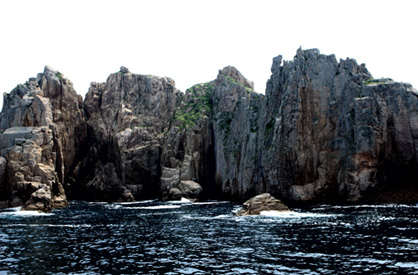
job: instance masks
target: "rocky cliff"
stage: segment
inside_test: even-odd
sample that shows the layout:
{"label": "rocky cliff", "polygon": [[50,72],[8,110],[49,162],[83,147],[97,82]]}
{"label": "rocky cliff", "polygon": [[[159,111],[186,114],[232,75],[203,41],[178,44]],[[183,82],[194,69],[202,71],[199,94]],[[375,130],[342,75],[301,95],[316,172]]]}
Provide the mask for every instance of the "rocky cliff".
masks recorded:
{"label": "rocky cliff", "polygon": [[[396,83],[389,79],[374,80],[363,64],[359,65],[352,59],[336,61],[334,56],[321,55],[318,50],[299,50],[293,61],[282,63],[281,56],[274,59],[271,77],[267,84],[263,118],[265,127],[263,163],[267,186],[267,190],[281,197],[292,200],[335,199],[345,201],[356,201],[374,198],[385,190],[404,188],[408,190],[417,189],[417,159],[416,136],[418,115],[417,111],[418,103],[417,92],[408,84]],[[414,198],[410,199],[417,200],[416,193],[412,192]]]}
{"label": "rocky cliff", "polygon": [[193,86],[184,93],[178,92],[172,79],[131,73],[123,66],[120,71],[110,75],[105,83],[92,83],[84,101],[75,92],[70,81],[57,71],[46,66],[44,73],[15,88],[5,99],[1,116],[0,200],[3,206],[23,206],[27,209],[49,210],[54,207],[66,205],[66,199],[125,201],[148,198],[175,199],[186,197],[193,199],[228,199],[241,201],[265,192],[286,201],[357,201],[366,200],[389,201],[418,201],[418,157],[418,94],[409,84],[397,83],[390,79],[374,79],[364,66],[351,59],[337,61],[334,55],[323,55],[317,50],[299,50],[292,61],[282,61],[281,55],[273,59],[272,74],[267,83],[265,96],[254,92],[252,83],[232,66],[220,70],[215,80]]}
{"label": "rocky cliff", "polygon": [[72,198],[91,200],[114,200],[119,201],[149,198],[154,198],[158,196],[158,190],[161,173],[160,159],[165,132],[182,95],[175,87],[174,81],[169,78],[164,78],[147,75],[138,75],[130,73],[127,68],[121,67],[120,71],[110,75],[105,83],[92,83],[85,99],[85,110],[90,132],[90,146],[77,165],[78,171],[71,184],[72,192]]}
{"label": "rocky cliff", "polygon": [[30,78],[24,85],[19,85],[9,94],[5,94],[3,109],[0,115],[0,151],[1,155],[0,162],[0,180],[1,200],[3,206],[22,206],[26,209],[45,211],[49,211],[53,208],[66,206],[67,202],[64,187],[66,174],[70,173],[72,164],[81,147],[83,141],[86,137],[86,126],[83,118],[84,114],[81,97],[76,94],[71,82],[59,72],[49,67],[45,67],[44,73],[40,74],[35,78]]}

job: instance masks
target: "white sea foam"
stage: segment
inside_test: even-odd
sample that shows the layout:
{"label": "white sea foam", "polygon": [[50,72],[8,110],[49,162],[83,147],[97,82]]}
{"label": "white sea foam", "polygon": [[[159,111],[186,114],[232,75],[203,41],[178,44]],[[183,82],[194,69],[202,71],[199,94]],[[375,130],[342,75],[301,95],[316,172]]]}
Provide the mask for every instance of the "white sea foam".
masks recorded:
{"label": "white sea foam", "polygon": [[405,268],[412,268],[418,270],[418,262],[399,262],[395,264],[395,266]]}
{"label": "white sea foam", "polygon": [[358,259],[352,259],[351,261],[359,262],[363,262],[373,264],[378,264],[385,265],[393,263],[393,261],[391,260],[385,260],[370,258],[360,258]]}
{"label": "white sea foam", "polygon": [[235,206],[232,210],[231,212],[234,213],[234,214],[239,212],[242,208],[241,206]]}
{"label": "white sea foam", "polygon": [[169,209],[181,208],[181,205],[159,205],[155,206],[151,206],[135,207],[126,207],[126,209],[137,209],[152,210]]}
{"label": "white sea foam", "polygon": [[205,205],[220,204],[226,204],[230,202],[227,201],[211,201],[207,202],[193,202],[193,205]]}
{"label": "white sea foam", "polygon": [[235,274],[259,274],[258,272],[252,269],[246,268],[233,268],[231,269],[234,273]]}
{"label": "white sea foam", "polygon": [[36,211],[25,210],[21,210],[21,207],[17,207],[13,208],[10,208],[3,212],[0,212],[0,216],[24,216],[22,217],[29,216],[51,216],[55,214],[51,213],[48,213]]}
{"label": "white sea foam", "polygon": [[366,204],[364,205],[319,205],[321,206],[313,209],[318,210],[323,210],[327,208],[340,209],[348,209],[352,208],[353,209],[372,208],[414,208],[418,207],[418,203],[417,205],[396,204],[372,204],[368,205]]}
{"label": "white sea foam", "polygon": [[95,205],[101,205],[110,203],[108,202],[102,202],[96,201],[98,202],[87,202],[88,204]]}
{"label": "white sea foam", "polygon": [[409,239],[401,238],[403,239],[398,239],[399,242],[409,243],[413,244],[417,244],[418,246],[418,240],[414,239]]}
{"label": "white sea foam", "polygon": [[175,271],[181,274],[204,274],[204,271],[194,268],[190,267],[184,267],[186,268],[178,269],[180,268],[175,269]]}
{"label": "white sea foam", "polygon": [[10,224],[8,225],[1,225],[4,227],[47,227],[70,228],[79,228],[90,227],[93,225],[87,224]]}
{"label": "white sea foam", "polygon": [[117,203],[123,205],[139,204],[143,204],[150,203],[158,201],[158,199],[154,199],[152,200],[144,200],[140,201],[124,202]]}
{"label": "white sea foam", "polygon": [[109,203],[111,204],[107,204],[106,203],[105,208],[112,209],[119,209],[123,207],[119,204]]}
{"label": "white sea foam", "polygon": [[282,253],[278,254],[278,255],[286,257],[290,257],[295,258],[293,257],[304,258],[319,258],[323,259],[328,258],[336,258],[341,256],[337,254],[333,254],[315,253],[308,253],[300,252],[296,252],[294,253]]}
{"label": "white sea foam", "polygon": [[186,198],[182,197],[181,200],[177,201],[169,201],[166,203],[173,204],[187,204],[192,203],[194,202]]}
{"label": "white sea foam", "polygon": [[229,215],[225,215],[211,216],[197,216],[187,215],[183,215],[183,218],[187,219],[200,220],[212,220],[221,219],[230,218],[233,216]]}
{"label": "white sea foam", "polygon": [[287,218],[298,218],[317,217],[325,217],[334,216],[332,215],[327,214],[307,213],[302,213],[291,211],[277,211],[271,210],[273,211],[261,211],[260,214],[262,216],[272,217]]}

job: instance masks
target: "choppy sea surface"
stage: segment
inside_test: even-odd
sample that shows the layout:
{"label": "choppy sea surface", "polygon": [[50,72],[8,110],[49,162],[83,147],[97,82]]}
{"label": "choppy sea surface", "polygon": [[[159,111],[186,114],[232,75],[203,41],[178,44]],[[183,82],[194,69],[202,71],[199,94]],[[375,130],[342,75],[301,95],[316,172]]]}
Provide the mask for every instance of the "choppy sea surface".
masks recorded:
{"label": "choppy sea surface", "polygon": [[275,214],[267,212],[260,216],[238,217],[233,215],[240,207],[227,202],[208,202],[204,203],[143,201],[132,203],[98,203],[72,202],[68,208],[56,210],[49,214],[40,214],[36,212],[26,212],[9,209],[0,211],[0,274],[239,274],[418,274],[418,205],[365,205],[347,206],[319,205],[295,209],[290,213]]}

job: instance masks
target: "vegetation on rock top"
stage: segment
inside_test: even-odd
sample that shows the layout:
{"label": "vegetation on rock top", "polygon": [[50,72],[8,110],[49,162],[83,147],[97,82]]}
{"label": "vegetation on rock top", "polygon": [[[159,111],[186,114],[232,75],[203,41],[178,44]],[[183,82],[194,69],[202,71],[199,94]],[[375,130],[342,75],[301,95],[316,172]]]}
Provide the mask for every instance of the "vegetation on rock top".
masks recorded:
{"label": "vegetation on rock top", "polygon": [[183,129],[189,126],[197,126],[200,119],[211,114],[213,109],[213,104],[212,95],[214,87],[213,81],[205,83],[195,85],[186,91],[186,98],[189,99],[187,103],[183,103],[176,111],[174,115],[174,121],[177,121],[180,128]]}

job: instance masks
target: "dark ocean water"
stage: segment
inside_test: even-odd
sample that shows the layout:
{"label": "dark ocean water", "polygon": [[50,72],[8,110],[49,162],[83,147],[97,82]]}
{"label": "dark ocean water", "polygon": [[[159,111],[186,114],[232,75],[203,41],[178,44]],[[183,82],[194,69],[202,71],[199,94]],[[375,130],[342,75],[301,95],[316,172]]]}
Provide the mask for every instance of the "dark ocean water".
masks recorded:
{"label": "dark ocean water", "polygon": [[95,203],[74,202],[67,208],[54,211],[50,214],[24,213],[11,209],[0,213],[0,274],[418,274],[418,206],[396,205],[370,205],[348,206],[319,205],[301,209],[291,209],[297,212],[278,215],[267,214],[256,217],[234,217],[233,213],[239,206],[223,202],[195,203],[163,203],[155,201],[125,204]]}

